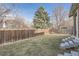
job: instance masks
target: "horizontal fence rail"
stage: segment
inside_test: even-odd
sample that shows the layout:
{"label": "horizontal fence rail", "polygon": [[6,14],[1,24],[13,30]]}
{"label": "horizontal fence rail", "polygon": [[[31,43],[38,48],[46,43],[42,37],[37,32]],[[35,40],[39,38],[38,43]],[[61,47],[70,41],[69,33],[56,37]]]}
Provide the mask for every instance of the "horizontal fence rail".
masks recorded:
{"label": "horizontal fence rail", "polygon": [[7,42],[11,42],[24,39],[26,38],[33,37],[39,35],[43,35],[44,33],[43,32],[37,33],[35,33],[35,30],[31,29],[26,30],[28,29],[1,29],[0,32],[0,44]]}

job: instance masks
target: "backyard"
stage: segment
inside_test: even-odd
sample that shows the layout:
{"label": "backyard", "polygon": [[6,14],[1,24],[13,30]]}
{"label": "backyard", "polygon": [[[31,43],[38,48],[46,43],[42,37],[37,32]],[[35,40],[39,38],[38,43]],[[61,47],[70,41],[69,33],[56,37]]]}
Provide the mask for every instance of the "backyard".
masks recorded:
{"label": "backyard", "polygon": [[67,37],[70,35],[62,34],[50,34],[48,35],[43,35],[34,37],[27,39],[17,41],[13,43],[6,44],[2,46],[1,44],[0,47],[0,55],[5,56],[5,55],[8,56],[8,55],[11,56],[15,56],[13,55],[18,56],[23,56],[21,55],[26,56],[56,56],[59,52],[63,51],[59,49],[59,45],[62,39]]}

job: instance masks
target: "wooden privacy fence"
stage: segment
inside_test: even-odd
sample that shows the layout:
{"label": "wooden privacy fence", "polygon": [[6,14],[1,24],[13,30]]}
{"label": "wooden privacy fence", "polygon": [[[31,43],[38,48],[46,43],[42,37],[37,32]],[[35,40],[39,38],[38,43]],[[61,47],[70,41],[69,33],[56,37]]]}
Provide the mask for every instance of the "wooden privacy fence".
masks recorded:
{"label": "wooden privacy fence", "polygon": [[36,36],[34,34],[35,30],[31,29],[30,30],[22,29],[16,30],[18,29],[11,29],[13,30],[9,29],[11,30],[5,29],[7,30],[0,30],[0,44],[3,43],[7,42],[14,41],[22,39],[31,37]]}

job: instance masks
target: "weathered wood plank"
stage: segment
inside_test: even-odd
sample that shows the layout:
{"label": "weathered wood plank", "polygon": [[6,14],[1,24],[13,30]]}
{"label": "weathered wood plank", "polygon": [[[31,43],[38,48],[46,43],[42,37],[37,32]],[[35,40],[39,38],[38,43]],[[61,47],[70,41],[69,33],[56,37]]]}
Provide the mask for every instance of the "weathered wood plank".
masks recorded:
{"label": "weathered wood plank", "polygon": [[33,37],[35,35],[34,31],[36,30],[34,30],[30,29],[32,30],[22,29],[17,29],[19,30],[15,29],[11,30],[13,29],[9,30],[11,29],[1,29],[0,32],[0,44],[3,43],[7,42],[14,41],[26,38]]}

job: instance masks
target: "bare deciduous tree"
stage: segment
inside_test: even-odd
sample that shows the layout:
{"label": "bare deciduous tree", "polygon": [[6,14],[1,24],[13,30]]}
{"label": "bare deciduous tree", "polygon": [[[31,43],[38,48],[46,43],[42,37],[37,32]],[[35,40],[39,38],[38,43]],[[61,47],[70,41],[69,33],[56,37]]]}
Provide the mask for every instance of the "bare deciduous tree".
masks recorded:
{"label": "bare deciduous tree", "polygon": [[15,23],[16,27],[21,28],[27,28],[28,27],[26,22],[24,18],[20,16],[16,16],[15,19]]}
{"label": "bare deciduous tree", "polygon": [[1,25],[0,23],[1,27],[6,27],[4,26],[5,24],[5,20],[4,19],[6,16],[7,15],[11,12],[11,9],[6,7],[6,5],[4,4],[0,4],[0,21]]}
{"label": "bare deciduous tree", "polygon": [[53,11],[53,18],[52,16],[53,20],[54,24],[53,24],[55,28],[59,31],[60,31],[60,27],[64,21],[66,16],[66,11],[65,13],[64,7],[60,6],[56,7]]}

